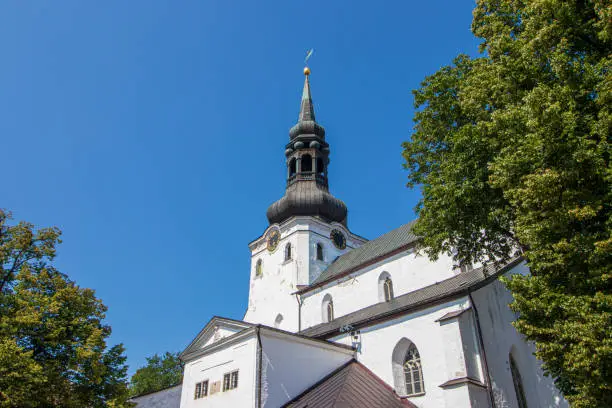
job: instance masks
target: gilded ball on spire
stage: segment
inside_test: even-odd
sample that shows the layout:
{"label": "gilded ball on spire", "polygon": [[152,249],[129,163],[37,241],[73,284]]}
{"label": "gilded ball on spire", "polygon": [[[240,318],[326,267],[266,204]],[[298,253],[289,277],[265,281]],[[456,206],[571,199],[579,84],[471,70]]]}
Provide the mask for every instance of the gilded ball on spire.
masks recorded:
{"label": "gilded ball on spire", "polygon": [[308,76],[309,74],[310,76],[310,69],[307,67],[305,67],[304,70],[304,75]]}

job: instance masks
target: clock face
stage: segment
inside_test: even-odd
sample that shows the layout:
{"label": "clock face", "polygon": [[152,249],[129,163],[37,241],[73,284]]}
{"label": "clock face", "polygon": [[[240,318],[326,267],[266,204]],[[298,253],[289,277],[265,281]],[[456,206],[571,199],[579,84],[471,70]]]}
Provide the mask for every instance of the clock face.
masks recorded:
{"label": "clock face", "polygon": [[268,251],[273,252],[277,247],[279,243],[280,239],[280,232],[277,230],[272,230],[269,234],[267,240],[267,247]]}
{"label": "clock face", "polygon": [[339,249],[341,249],[341,250],[346,248],[346,239],[344,235],[341,231],[340,231],[336,229],[332,230],[330,234],[330,238],[335,246]]}

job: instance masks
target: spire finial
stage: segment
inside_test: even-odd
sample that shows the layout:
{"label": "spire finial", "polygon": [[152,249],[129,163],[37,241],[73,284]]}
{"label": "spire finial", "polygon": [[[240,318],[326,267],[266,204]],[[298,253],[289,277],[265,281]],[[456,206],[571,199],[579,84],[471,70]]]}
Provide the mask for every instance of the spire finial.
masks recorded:
{"label": "spire finial", "polygon": [[308,66],[305,66],[303,72],[304,70],[304,75],[307,76],[309,76],[311,71],[310,70]]}

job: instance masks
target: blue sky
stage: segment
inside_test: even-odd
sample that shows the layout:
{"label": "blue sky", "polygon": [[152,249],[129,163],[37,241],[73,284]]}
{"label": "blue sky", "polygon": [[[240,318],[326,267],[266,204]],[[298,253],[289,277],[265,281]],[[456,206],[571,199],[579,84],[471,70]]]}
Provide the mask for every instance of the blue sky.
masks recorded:
{"label": "blue sky", "polygon": [[330,190],[349,207],[349,229],[370,239],[413,219],[419,193],[405,188],[406,174],[402,167],[401,142],[409,138],[412,127],[412,89],[461,51],[475,56],[478,42],[469,31],[474,0],[400,1],[117,1],[91,2],[79,1],[1,2],[0,7],[0,120],[2,188],[0,206],[12,211],[16,219],[64,230],[56,265],[82,286],[91,287],[109,308],[106,318],[113,329],[111,343],[125,343],[131,373],[151,354],[183,349],[214,314],[241,319],[248,301],[249,243],[267,228],[266,207],[284,194],[284,148],[290,128],[297,119],[303,76],[303,57],[313,47],[311,84],[318,121],[325,127],[331,148]]}

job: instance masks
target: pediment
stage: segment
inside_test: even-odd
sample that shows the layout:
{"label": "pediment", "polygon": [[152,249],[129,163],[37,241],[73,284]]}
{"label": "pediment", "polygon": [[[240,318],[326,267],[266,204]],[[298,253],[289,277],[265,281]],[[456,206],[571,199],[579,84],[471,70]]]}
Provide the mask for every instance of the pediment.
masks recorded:
{"label": "pediment", "polygon": [[181,357],[188,354],[205,348],[225,338],[240,332],[246,329],[253,327],[253,324],[242,321],[215,316],[211,319],[181,354]]}

